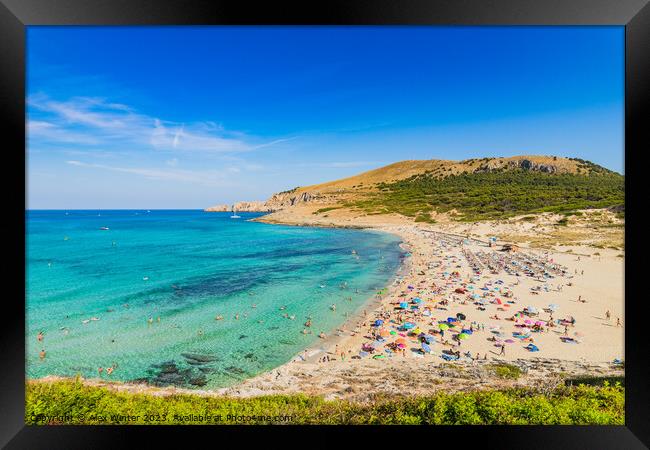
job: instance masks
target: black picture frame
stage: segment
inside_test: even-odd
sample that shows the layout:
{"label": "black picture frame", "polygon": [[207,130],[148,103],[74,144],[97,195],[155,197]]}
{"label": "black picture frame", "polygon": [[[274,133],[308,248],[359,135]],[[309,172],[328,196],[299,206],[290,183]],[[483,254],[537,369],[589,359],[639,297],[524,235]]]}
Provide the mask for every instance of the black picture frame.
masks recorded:
{"label": "black picture frame", "polygon": [[[154,439],[152,427],[109,426],[105,427],[28,427],[24,424],[25,398],[24,231],[25,183],[25,26],[35,25],[320,25],[625,25],[626,50],[625,105],[626,250],[625,360],[626,364],[626,425],[611,427],[586,426],[554,427],[473,426],[408,428],[410,438],[434,439],[437,447],[449,440],[459,445],[473,439],[507,448],[642,448],[650,447],[649,372],[643,333],[646,329],[642,309],[646,301],[637,285],[645,280],[634,276],[635,268],[643,267],[640,200],[644,167],[640,160],[648,142],[647,120],[650,78],[650,7],[647,0],[401,0],[330,0],[322,2],[264,2],[208,0],[183,1],[175,0],[0,0],[0,123],[5,162],[5,213],[0,225],[5,238],[2,262],[3,285],[12,288],[4,297],[0,344],[3,348],[0,380],[0,445],[10,448],[67,448],[128,447],[136,433],[144,432]],[[189,430],[204,435],[220,432],[220,437],[235,436],[241,441],[245,431],[253,434],[270,433],[277,439],[286,440],[285,427],[269,427],[265,430],[255,427],[157,427],[154,438],[166,440],[183,435]],[[363,427],[354,429],[336,428],[347,434],[369,433],[365,436],[383,444],[385,436],[403,438],[401,427]],[[332,438],[333,428],[311,427]]]}

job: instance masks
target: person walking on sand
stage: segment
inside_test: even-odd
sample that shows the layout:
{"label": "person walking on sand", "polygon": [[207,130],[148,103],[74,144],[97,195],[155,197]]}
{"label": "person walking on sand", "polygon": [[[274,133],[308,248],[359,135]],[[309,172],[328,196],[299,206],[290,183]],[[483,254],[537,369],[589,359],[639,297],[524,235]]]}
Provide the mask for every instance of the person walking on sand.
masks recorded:
{"label": "person walking on sand", "polygon": [[620,319],[621,318],[617,318],[616,326],[618,326],[616,327],[622,326]]}
{"label": "person walking on sand", "polygon": [[609,321],[611,317],[611,314],[609,310],[607,310],[605,316],[606,314],[606,319]]}
{"label": "person walking on sand", "polygon": [[566,325],[565,324],[564,335],[568,335],[568,326]]}
{"label": "person walking on sand", "polygon": [[505,357],[505,345],[503,344],[502,343],[501,348],[499,355],[504,355]]}

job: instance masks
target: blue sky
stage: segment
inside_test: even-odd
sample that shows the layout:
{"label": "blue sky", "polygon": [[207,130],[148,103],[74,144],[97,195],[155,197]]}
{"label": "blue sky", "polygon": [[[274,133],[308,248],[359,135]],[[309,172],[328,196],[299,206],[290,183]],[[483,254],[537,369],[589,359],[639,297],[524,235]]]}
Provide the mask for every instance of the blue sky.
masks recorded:
{"label": "blue sky", "polygon": [[344,177],[404,159],[465,159],[474,157],[543,154],[584,158],[623,173],[624,152],[624,27],[63,27],[27,27],[27,207],[34,209],[113,208],[197,208],[240,200],[263,200],[275,192]]}

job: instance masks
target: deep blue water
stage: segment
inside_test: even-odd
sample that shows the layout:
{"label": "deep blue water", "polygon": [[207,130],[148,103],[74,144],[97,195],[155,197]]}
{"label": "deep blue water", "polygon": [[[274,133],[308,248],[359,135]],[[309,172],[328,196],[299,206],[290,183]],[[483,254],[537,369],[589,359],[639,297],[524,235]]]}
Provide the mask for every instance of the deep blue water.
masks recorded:
{"label": "deep blue water", "polygon": [[[230,219],[230,213],[206,213],[202,211],[125,210],[99,211],[27,211],[26,285],[27,307],[27,373],[30,378],[51,375],[98,377],[98,367],[118,366],[111,375],[101,377],[125,381],[143,379],[163,385],[220,387],[281,365],[317,340],[319,331],[332,332],[392,278],[398,268],[401,252],[397,236],[362,230],[280,226],[246,221],[261,214],[240,213],[241,219]],[[312,316],[312,334],[302,334],[308,316]],[[45,334],[42,343],[37,340],[39,330]],[[42,348],[47,352],[43,360],[38,356]]]}

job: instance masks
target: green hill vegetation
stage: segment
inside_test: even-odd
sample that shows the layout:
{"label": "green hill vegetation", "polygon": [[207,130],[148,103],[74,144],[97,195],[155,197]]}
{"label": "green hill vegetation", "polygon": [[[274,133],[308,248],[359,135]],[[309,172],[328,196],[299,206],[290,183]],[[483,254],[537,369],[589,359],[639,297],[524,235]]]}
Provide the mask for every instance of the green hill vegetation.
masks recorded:
{"label": "green hill vegetation", "polygon": [[611,208],[624,209],[624,176],[594,164],[578,160],[579,173],[550,173],[519,168],[513,169],[500,168],[495,170],[451,175],[443,177],[427,172],[394,182],[377,184],[377,190],[353,201],[344,203],[346,207],[357,209],[369,214],[397,213],[423,221],[433,211],[442,213],[454,210],[458,213],[457,219],[470,221],[505,218],[525,213],[564,212],[593,208]]}
{"label": "green hill vegetation", "polygon": [[249,398],[205,397],[188,394],[180,394],[164,397],[148,394],[119,392],[103,387],[87,386],[76,380],[65,380],[49,383],[28,383],[26,389],[26,424],[297,424],[426,424],[441,425],[464,424],[581,424],[621,425],[625,423],[624,404],[625,388],[619,383],[612,385],[606,382],[595,385],[561,386],[550,392],[544,393],[527,388],[504,390],[460,392],[451,394],[442,392],[429,396],[394,398],[378,398],[372,402],[358,403],[342,400],[326,401],[319,397],[302,395],[280,395]]}

